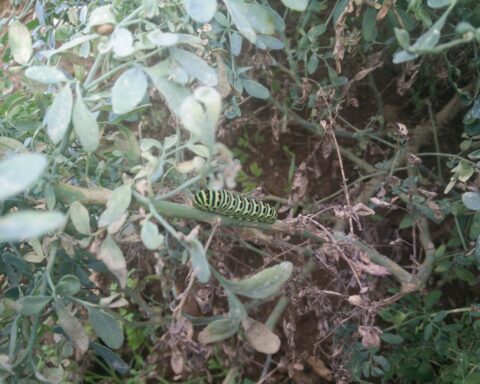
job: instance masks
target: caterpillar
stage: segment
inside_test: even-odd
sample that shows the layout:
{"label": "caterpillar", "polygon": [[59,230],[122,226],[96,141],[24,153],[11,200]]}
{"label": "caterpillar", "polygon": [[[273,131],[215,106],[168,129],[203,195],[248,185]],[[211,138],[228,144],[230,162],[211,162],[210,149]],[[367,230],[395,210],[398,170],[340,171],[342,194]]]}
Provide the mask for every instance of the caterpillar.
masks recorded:
{"label": "caterpillar", "polygon": [[218,213],[223,215],[248,221],[257,222],[274,223],[277,218],[277,211],[269,204],[261,201],[246,197],[224,190],[217,191],[210,189],[204,189],[195,194],[193,202],[195,207],[204,210]]}

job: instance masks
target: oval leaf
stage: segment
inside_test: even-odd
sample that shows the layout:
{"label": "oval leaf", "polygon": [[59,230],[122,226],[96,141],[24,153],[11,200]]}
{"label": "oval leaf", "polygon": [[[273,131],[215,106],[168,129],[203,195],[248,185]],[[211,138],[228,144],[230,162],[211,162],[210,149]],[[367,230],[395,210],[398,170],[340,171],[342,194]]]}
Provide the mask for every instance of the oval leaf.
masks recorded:
{"label": "oval leaf", "polygon": [[293,270],[293,266],[291,262],[284,262],[264,270],[246,279],[236,282],[225,280],[222,282],[225,286],[236,294],[252,298],[263,299],[271,296],[275,294],[280,290],[282,286],[289,278]]}
{"label": "oval leaf", "polygon": [[58,69],[54,67],[46,66],[33,66],[28,68],[25,72],[25,76],[34,81],[44,84],[55,84],[67,81],[67,79],[63,72]]}
{"label": "oval leaf", "polygon": [[47,128],[47,133],[54,144],[59,143],[63,138],[67,130],[70,123],[73,103],[73,96],[69,84],[66,84],[58,93],[55,97],[53,102],[48,111],[46,120]]}
{"label": "oval leaf", "polygon": [[243,84],[244,87],[246,91],[250,96],[261,99],[266,99],[270,97],[270,93],[268,89],[261,84],[255,81],[251,80],[244,80],[246,79],[242,80]]}
{"label": "oval leaf", "polygon": [[221,96],[215,89],[207,87],[201,87],[196,89],[193,95],[186,98],[181,107],[180,111],[180,115],[183,126],[198,140],[210,148],[213,146],[215,139],[215,133],[218,119],[221,112]]}
{"label": "oval leaf", "polygon": [[110,235],[108,235],[103,242],[100,248],[98,255],[99,259],[103,262],[111,273],[117,278],[122,289],[126,287],[127,279],[127,268],[125,259],[123,254],[121,250]]}
{"label": "oval leaf", "polygon": [[157,226],[153,223],[147,220],[142,226],[141,233],[141,237],[142,241],[147,248],[151,250],[154,250],[158,248],[162,245],[164,241],[164,237],[160,234]]}
{"label": "oval leaf", "polygon": [[126,184],[115,189],[112,193],[106,204],[107,208],[101,215],[98,222],[98,227],[104,227],[109,225],[117,220],[125,213],[129,206],[131,201],[131,189],[130,185]]}
{"label": "oval leaf", "polygon": [[77,98],[73,110],[72,120],[75,132],[78,137],[83,149],[87,152],[93,152],[98,148],[99,142],[99,128],[95,117],[86,105],[78,88],[77,93]]}
{"label": "oval leaf", "polygon": [[59,281],[56,286],[56,292],[61,295],[72,296],[79,292],[81,288],[81,284],[79,279],[74,275],[64,275]]}
{"label": "oval leaf", "polygon": [[226,339],[234,335],[238,331],[239,327],[239,323],[230,319],[223,319],[219,320],[216,320],[212,322],[198,334],[198,341],[203,344],[207,344]]}
{"label": "oval leaf", "polygon": [[273,354],[277,353],[280,347],[281,343],[279,337],[269,329],[266,325],[255,320],[250,318],[247,318],[242,321],[242,325],[245,332],[245,337],[248,343],[257,351],[266,354]]}
{"label": "oval leaf", "polygon": [[172,56],[180,65],[191,77],[195,78],[204,84],[209,86],[213,86],[217,85],[218,81],[217,75],[215,71],[202,59],[196,55],[188,51],[181,49],[176,48],[171,50]]}
{"label": "oval leaf", "polygon": [[59,212],[51,211],[50,212],[27,210],[8,214],[0,218],[0,242],[14,242],[27,240],[36,237],[40,236],[55,230],[65,224],[65,218],[63,214]]}
{"label": "oval leaf", "polygon": [[155,86],[165,100],[172,112],[178,116],[182,116],[181,115],[180,109],[183,103],[190,94],[189,90],[188,90],[183,86],[170,80],[163,74],[162,75],[161,66],[158,65],[147,69],[147,73]]}
{"label": "oval leaf", "polygon": [[70,314],[70,312],[61,305],[56,305],[56,311],[58,319],[57,323],[64,331],[72,341],[80,356],[84,354],[87,350],[89,345],[89,339],[80,321]]}
{"label": "oval leaf", "polygon": [[242,0],[223,0],[231,17],[239,32],[249,40],[253,45],[256,41],[256,33],[254,29],[250,23],[242,8],[246,3]]}
{"label": "oval leaf", "polygon": [[19,154],[0,162],[0,201],[17,194],[28,188],[35,183],[42,174],[48,164],[45,156],[41,154],[33,154]]}
{"label": "oval leaf", "polygon": [[50,296],[27,296],[29,297],[24,297],[20,299],[16,302],[18,305],[18,311],[21,315],[25,316],[29,316],[34,315],[40,313],[51,300],[53,298]]}
{"label": "oval leaf", "polygon": [[119,114],[123,114],[128,112],[137,106],[141,102],[145,95],[147,88],[147,79],[145,73],[140,68],[136,67],[127,70],[117,79],[112,89],[112,108],[114,113]]}
{"label": "oval leaf", "polygon": [[202,244],[196,239],[192,239],[189,244],[188,250],[189,250],[192,267],[196,272],[196,276],[199,281],[203,283],[207,283],[210,278],[211,273],[208,261],[207,260],[205,250]]}
{"label": "oval leaf", "polygon": [[248,20],[248,21],[255,31],[261,34],[270,35],[275,34],[275,27],[274,16],[263,6],[259,4],[254,4],[244,3],[239,5],[239,7]]}
{"label": "oval leaf", "polygon": [[76,230],[80,233],[86,235],[90,235],[91,233],[89,213],[87,209],[80,202],[76,201],[70,205],[70,218]]}
{"label": "oval leaf", "polygon": [[8,40],[12,55],[15,61],[20,64],[26,64],[29,60],[33,52],[31,34],[27,27],[21,23],[16,21],[9,25],[8,30]]}
{"label": "oval leaf", "polygon": [[217,0],[183,0],[184,6],[189,16],[194,20],[201,23],[206,23],[210,21],[213,17],[216,11],[217,7]]}
{"label": "oval leaf", "polygon": [[308,0],[281,0],[282,2],[286,7],[295,11],[299,11],[300,12],[305,11],[308,5]]}
{"label": "oval leaf", "polygon": [[480,193],[474,192],[467,192],[462,195],[462,200],[465,206],[470,209],[476,211],[480,210]]}
{"label": "oval leaf", "polygon": [[101,338],[109,348],[116,349],[120,348],[123,344],[124,340],[123,328],[122,324],[109,314],[103,311],[96,308],[91,307],[87,307],[89,315],[89,319],[94,329],[97,336]]}

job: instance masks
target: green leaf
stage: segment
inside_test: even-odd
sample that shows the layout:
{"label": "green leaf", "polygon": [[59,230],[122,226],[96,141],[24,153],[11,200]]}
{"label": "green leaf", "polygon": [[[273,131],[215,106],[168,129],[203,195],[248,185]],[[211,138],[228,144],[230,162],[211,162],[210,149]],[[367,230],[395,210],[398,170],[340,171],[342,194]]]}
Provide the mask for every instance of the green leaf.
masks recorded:
{"label": "green leaf", "polygon": [[234,56],[238,56],[240,54],[242,45],[242,37],[237,33],[235,32],[229,35],[230,39],[230,48],[231,52]]}
{"label": "green leaf", "polygon": [[480,159],[480,150],[476,150],[467,155],[470,159],[475,160]]}
{"label": "green leaf", "polygon": [[213,17],[217,9],[217,0],[183,0],[183,3],[188,15],[194,20],[200,23],[206,23],[210,21]]}
{"label": "green leaf", "polygon": [[196,272],[196,276],[199,281],[203,283],[207,283],[210,278],[211,274],[210,267],[207,259],[205,250],[202,244],[198,240],[194,238],[189,242],[188,249],[193,270],[197,271]]}
{"label": "green leaf", "polygon": [[48,135],[54,144],[59,143],[64,137],[67,131],[71,118],[73,102],[73,96],[69,84],[66,84],[58,93],[55,97],[52,104],[47,112],[46,122]]}
{"label": "green leaf", "polygon": [[216,320],[212,322],[198,334],[198,341],[203,344],[207,344],[226,339],[234,335],[238,331],[239,327],[239,323],[230,319],[222,319],[220,320]]}
{"label": "green leaf", "polygon": [[94,8],[89,18],[89,27],[96,26],[106,24],[116,24],[116,20],[114,14],[113,14],[111,5],[105,5]]}
{"label": "green leaf", "polygon": [[108,269],[117,279],[122,289],[126,287],[128,273],[125,259],[123,254],[121,250],[110,235],[107,235],[100,248],[98,255],[99,259],[105,264]]}
{"label": "green leaf", "polygon": [[79,87],[77,87],[77,98],[73,108],[72,120],[75,132],[83,148],[87,152],[93,152],[98,148],[99,142],[99,136],[100,136],[98,124],[94,115],[87,107],[81,95]]}
{"label": "green leaf", "polygon": [[114,190],[111,195],[107,202],[105,211],[101,215],[98,222],[98,227],[105,227],[109,225],[119,219],[127,210],[131,202],[131,186],[128,184],[119,187]]}
{"label": "green leaf", "polygon": [[427,3],[429,7],[436,9],[445,7],[451,4],[452,2],[452,0],[428,0]]}
{"label": "green leaf", "polygon": [[76,230],[80,233],[87,236],[91,234],[90,220],[89,215],[87,208],[77,201],[71,204],[69,211],[70,211],[70,218]]}
{"label": "green leaf", "polygon": [[67,79],[63,72],[55,67],[45,66],[32,66],[27,68],[25,72],[25,76],[34,81],[44,84],[55,84],[67,81]]}
{"label": "green leaf", "polygon": [[82,325],[78,319],[71,315],[69,311],[60,304],[56,304],[56,311],[58,319],[57,323],[64,331],[67,335],[72,341],[80,356],[84,354],[87,350],[89,345],[89,340],[88,336],[85,332]]}
{"label": "green leaf", "polygon": [[395,35],[400,46],[404,49],[408,49],[410,46],[410,36],[407,30],[401,29],[395,27],[394,30]]}
{"label": "green leaf", "polygon": [[394,54],[393,61],[394,64],[398,64],[416,59],[418,56],[418,54],[412,53],[410,53],[404,50],[400,50],[402,51],[399,51]]}
{"label": "green leaf", "polygon": [[37,314],[41,312],[52,299],[52,296],[28,296],[19,299],[16,304],[18,305],[18,311],[21,315],[25,316],[29,316]]}
{"label": "green leaf", "polygon": [[150,41],[154,44],[160,47],[168,47],[176,45],[179,41],[178,35],[174,33],[167,32],[163,32],[157,29],[154,30],[150,32],[149,32],[147,36]]}
{"label": "green leaf", "polygon": [[223,0],[231,17],[239,32],[249,40],[253,45],[256,41],[256,33],[242,9],[245,4],[244,0]]}
{"label": "green leaf", "polygon": [[162,246],[164,242],[164,236],[159,233],[159,229],[155,224],[150,221],[146,221],[142,226],[140,235],[143,243],[147,248],[151,250],[155,250]]}
{"label": "green leaf", "polygon": [[120,58],[124,58],[133,54],[135,50],[133,46],[134,41],[132,33],[126,28],[116,27],[110,39],[110,43],[112,47],[114,53],[116,57]]}
{"label": "green leaf", "polygon": [[377,10],[371,7],[367,7],[367,8],[363,14],[362,25],[362,36],[366,42],[374,42],[378,34],[376,22]]}
{"label": "green leaf", "polygon": [[241,301],[239,300],[237,296],[228,290],[226,290],[227,295],[228,299],[229,312],[228,313],[228,318],[238,323],[245,319],[248,316],[245,308]]}
{"label": "green leaf", "polygon": [[301,12],[305,11],[308,5],[308,0],[282,0],[282,2],[286,7],[295,11],[297,11]]}
{"label": "green leaf", "polygon": [[480,193],[476,192],[467,192],[462,195],[462,200],[465,206],[470,209],[476,211],[480,210]]}
{"label": "green leaf", "polygon": [[256,81],[252,80],[243,79],[242,81],[245,89],[248,94],[253,97],[261,99],[267,99],[270,97],[270,93],[268,89],[264,86]]}
{"label": "green leaf", "polygon": [[64,275],[59,281],[56,285],[56,290],[57,294],[63,295],[66,296],[73,296],[78,293],[81,289],[81,284],[79,278],[74,275]]}
{"label": "green leaf", "polygon": [[263,6],[259,4],[239,3],[238,5],[242,12],[246,17],[248,21],[255,31],[261,34],[270,35],[275,34],[275,29],[274,16]]}
{"label": "green leaf", "polygon": [[318,56],[314,53],[312,53],[308,61],[307,66],[307,71],[310,75],[314,73],[317,69],[319,64],[319,60]]}
{"label": "green leaf", "polygon": [[158,0],[142,0],[142,5],[145,17],[150,18],[159,15],[159,7]]}
{"label": "green leaf", "polygon": [[123,114],[128,112],[137,106],[143,99],[147,90],[148,85],[146,76],[142,69],[135,67],[127,70],[116,80],[112,88],[112,109],[115,114]]}
{"label": "green leaf", "polygon": [[47,165],[47,160],[45,156],[41,154],[32,153],[30,154],[18,154],[0,162],[0,202],[25,190],[35,183],[41,176]]}
{"label": "green leaf", "polygon": [[227,280],[223,278],[221,282],[226,288],[239,295],[259,299],[267,298],[277,293],[281,289],[283,285],[289,278],[292,272],[294,266],[289,262],[284,262],[269,268],[267,268],[246,279],[236,282]]}
{"label": "green leaf", "polygon": [[100,344],[95,342],[91,342],[90,344],[93,349],[110,367],[118,372],[123,375],[129,372],[130,366],[116,354],[108,348]]}
{"label": "green leaf", "polygon": [[221,96],[214,88],[204,87],[199,87],[194,91],[193,95],[186,98],[180,109],[180,115],[181,121],[185,129],[189,131],[195,139],[201,142],[211,149],[215,141],[215,133],[217,124],[221,111]]}
{"label": "green leaf", "polygon": [[436,46],[440,39],[441,31],[446,21],[449,12],[447,10],[429,29],[429,30],[418,38],[414,44],[410,48],[413,53],[420,52],[431,49]]}
{"label": "green leaf", "polygon": [[93,307],[87,306],[89,317],[90,322],[94,329],[96,333],[109,348],[116,349],[120,348],[123,344],[124,340],[123,327],[121,323],[109,314],[103,311]]}
{"label": "green leaf", "polygon": [[172,112],[178,116],[181,116],[180,110],[183,103],[190,94],[189,90],[184,87],[183,86],[168,79],[167,78],[168,73],[164,74],[162,71],[162,65],[157,65],[146,69],[146,71],[155,86],[167,103]]}
{"label": "green leaf", "polygon": [[172,56],[180,65],[191,77],[195,78],[204,84],[208,86],[213,86],[217,85],[218,81],[217,75],[215,71],[202,59],[195,54],[185,50],[177,48],[172,48],[171,51]]}
{"label": "green leaf", "polygon": [[32,44],[32,40],[30,32],[26,26],[19,22],[15,21],[9,25],[8,30],[8,43],[10,47],[13,57],[16,62],[20,64],[26,64],[29,60],[33,52]]}
{"label": "green leaf", "polygon": [[64,225],[65,221],[65,217],[62,213],[53,211],[42,211],[26,210],[13,213],[10,213],[0,218],[0,242],[12,242],[23,241],[46,234],[55,230]]}
{"label": "green leaf", "polygon": [[440,290],[433,290],[425,297],[424,301],[426,310],[431,310],[436,303],[440,300],[442,293]]}
{"label": "green leaf", "polygon": [[402,343],[403,342],[403,338],[402,336],[389,333],[383,333],[380,337],[383,341],[389,344],[392,344],[397,345]]}

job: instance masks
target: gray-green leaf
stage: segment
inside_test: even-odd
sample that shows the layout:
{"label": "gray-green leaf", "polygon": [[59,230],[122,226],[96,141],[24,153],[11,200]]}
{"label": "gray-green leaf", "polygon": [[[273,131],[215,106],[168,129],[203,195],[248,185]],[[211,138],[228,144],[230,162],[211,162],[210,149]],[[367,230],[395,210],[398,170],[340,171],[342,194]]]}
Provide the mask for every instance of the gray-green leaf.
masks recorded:
{"label": "gray-green leaf", "polygon": [[47,161],[45,155],[33,153],[29,154],[26,154],[18,154],[6,160],[0,161],[0,201],[4,200],[21,192],[29,187],[39,179],[47,165]]}
{"label": "gray-green leaf", "polygon": [[70,209],[70,218],[76,230],[80,233],[84,235],[90,235],[91,233],[89,213],[86,207],[80,203],[80,202],[76,201],[71,204]]}
{"label": "gray-green leaf", "polygon": [[228,318],[226,319],[216,320],[212,322],[198,334],[198,341],[203,344],[207,344],[226,339],[234,335],[238,331],[239,327],[239,323]]}
{"label": "gray-green leaf", "polygon": [[21,315],[25,316],[29,316],[34,315],[40,313],[51,300],[53,298],[50,296],[27,296],[18,300],[16,303],[18,306],[18,311]]}
{"label": "gray-green leaf", "polygon": [[63,72],[58,69],[54,67],[46,66],[32,66],[27,68],[25,72],[25,76],[34,81],[44,84],[56,84],[62,82],[67,81],[67,79]]}
{"label": "gray-green leaf", "polygon": [[133,109],[141,102],[145,95],[147,88],[147,79],[143,70],[138,67],[127,69],[117,80],[112,88],[112,108],[114,113],[119,114],[123,114]]}
{"label": "gray-green leaf", "polygon": [[67,131],[71,118],[73,102],[73,96],[69,84],[66,84],[58,93],[55,97],[54,100],[47,113],[47,117],[46,121],[47,127],[47,133],[54,144],[59,143],[64,137]]}
{"label": "gray-green leaf", "polygon": [[29,60],[33,52],[32,44],[32,40],[30,32],[26,26],[19,22],[16,21],[9,25],[8,30],[8,40],[12,55],[15,61],[20,64],[26,64]]}
{"label": "gray-green leaf", "polygon": [[98,255],[99,259],[103,262],[111,273],[116,277],[119,282],[121,288],[125,288],[127,281],[127,268],[125,259],[123,254],[121,250],[110,235],[108,235],[103,242],[100,248]]}
{"label": "gray-green leaf", "polygon": [[56,311],[58,319],[58,324],[64,331],[72,341],[80,356],[84,354],[87,351],[89,343],[89,339],[82,325],[78,319],[71,315],[69,311],[59,304],[56,307]]}
{"label": "gray-green leaf", "polygon": [[248,20],[249,23],[257,33],[259,33],[267,35],[271,35],[275,33],[275,29],[274,16],[263,6],[259,4],[239,3],[239,7]]}
{"label": "gray-green leaf", "polygon": [[308,5],[308,0],[281,0],[282,2],[286,7],[291,9],[295,11],[301,11],[299,12],[305,11]]}
{"label": "gray-green leaf", "polygon": [[101,215],[98,222],[99,227],[104,227],[109,225],[117,220],[125,213],[129,206],[131,201],[131,187],[128,183],[115,189],[112,193],[106,204],[107,208]]}
{"label": "gray-green leaf", "polygon": [[191,77],[195,78],[204,84],[209,86],[213,86],[217,85],[218,81],[217,74],[206,62],[195,54],[185,50],[176,48],[172,48],[171,53],[173,57],[180,65]]}
{"label": "gray-green leaf", "polygon": [[85,103],[80,92],[79,88],[77,88],[77,97],[73,109],[72,120],[75,132],[83,148],[87,152],[93,152],[98,148],[99,142],[99,129],[98,124],[94,115],[88,108]]}
{"label": "gray-green leaf", "polygon": [[199,140],[209,148],[212,148],[215,140],[215,134],[217,122],[221,112],[221,97],[218,92],[214,88],[204,87],[200,87],[195,90],[193,95],[186,98],[181,107],[180,111],[180,115],[183,126],[192,133],[195,139]]}
{"label": "gray-green leaf", "polygon": [[146,221],[142,226],[141,231],[141,237],[142,241],[147,248],[151,250],[155,250],[162,245],[164,241],[164,237],[159,232],[158,228],[155,224],[150,221]]}
{"label": "gray-green leaf", "polygon": [[250,23],[242,8],[246,3],[242,0],[223,0],[231,17],[239,32],[243,35],[253,44],[256,42],[256,33],[254,29]]}
{"label": "gray-green leaf", "polygon": [[267,99],[270,97],[270,93],[268,89],[266,87],[259,83],[253,80],[250,80],[242,79],[243,85],[246,91],[250,96],[261,99]]}
{"label": "gray-green leaf", "polygon": [[88,306],[89,319],[94,329],[97,336],[101,338],[109,348],[116,349],[120,348],[123,344],[124,340],[123,327],[121,323],[112,316],[105,312],[96,308]]}
{"label": "gray-green leaf", "polygon": [[170,80],[166,78],[167,73],[164,74],[160,65],[156,65],[156,66],[146,69],[146,71],[155,86],[165,100],[172,112],[178,116],[181,116],[180,108],[183,103],[188,96],[190,96],[190,92],[183,86]]}
{"label": "gray-green leaf", "polygon": [[203,283],[207,283],[210,278],[211,273],[205,250],[202,244],[196,239],[192,239],[189,244],[188,248],[192,265],[192,267],[196,272],[196,276],[199,281]]}
{"label": "gray-green leaf", "polygon": [[14,242],[28,240],[32,238],[40,236],[55,230],[65,224],[65,218],[62,213],[53,211],[40,211],[26,210],[8,214],[0,218],[0,242]]}
{"label": "gray-green leaf", "polygon": [[64,275],[59,281],[56,286],[56,290],[57,294],[64,295],[73,296],[80,291],[81,287],[81,284],[78,278],[74,275]]}
{"label": "gray-green leaf", "polygon": [[480,193],[474,192],[467,192],[462,195],[462,200],[465,206],[470,209],[476,211],[480,210]]}
{"label": "gray-green leaf", "polygon": [[184,6],[189,16],[194,20],[201,23],[206,23],[210,21],[213,17],[216,11],[217,7],[217,0],[183,0]]}
{"label": "gray-green leaf", "polygon": [[292,263],[288,262],[282,262],[282,263],[266,269],[248,278],[237,282],[226,280],[222,281],[222,284],[235,293],[242,296],[260,299],[267,298],[277,293],[289,278],[293,269]]}

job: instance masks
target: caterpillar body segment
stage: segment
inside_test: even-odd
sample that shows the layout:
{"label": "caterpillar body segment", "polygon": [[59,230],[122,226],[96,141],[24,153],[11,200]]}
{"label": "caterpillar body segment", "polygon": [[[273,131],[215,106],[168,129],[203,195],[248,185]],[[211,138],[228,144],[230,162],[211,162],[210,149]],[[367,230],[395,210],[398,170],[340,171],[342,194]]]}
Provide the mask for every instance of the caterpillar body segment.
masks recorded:
{"label": "caterpillar body segment", "polygon": [[274,223],[277,218],[277,212],[270,204],[257,200],[239,195],[238,194],[223,190],[218,191],[210,189],[204,189],[195,194],[193,202],[195,207],[204,210],[218,213],[227,216],[253,222],[257,222]]}

